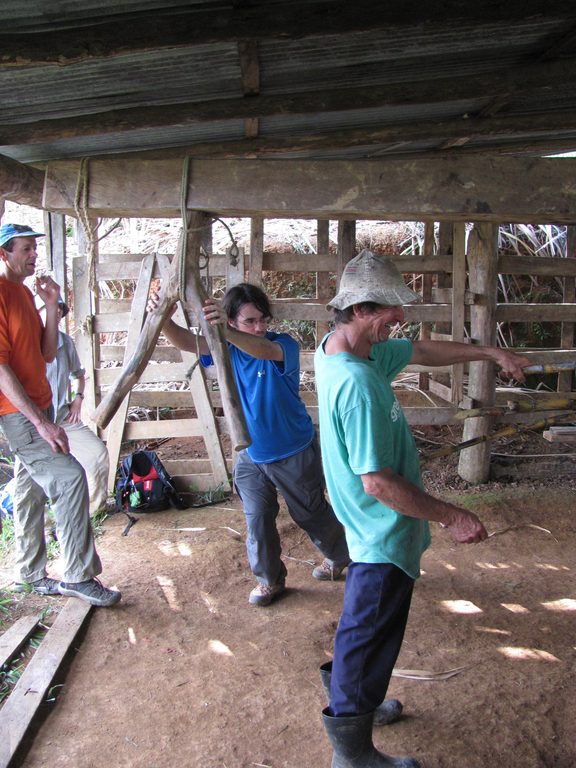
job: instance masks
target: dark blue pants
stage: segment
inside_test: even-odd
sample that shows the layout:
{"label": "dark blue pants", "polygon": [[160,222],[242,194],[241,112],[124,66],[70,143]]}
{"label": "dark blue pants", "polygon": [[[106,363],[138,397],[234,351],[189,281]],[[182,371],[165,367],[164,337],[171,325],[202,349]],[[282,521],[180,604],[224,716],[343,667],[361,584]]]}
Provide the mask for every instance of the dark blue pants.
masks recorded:
{"label": "dark blue pants", "polygon": [[374,711],[384,699],[403,639],[409,612],[414,582],[404,571],[391,564],[371,564],[354,562],[349,566],[346,581],[342,614],[336,631],[330,693],[330,712],[334,717],[360,715]]}
{"label": "dark blue pants", "polygon": [[326,498],[319,446],[315,438],[306,449],[285,459],[266,464],[254,463],[245,450],[238,454],[234,471],[235,486],[243,505],[247,526],[247,552],[251,570],[261,583],[272,585],[283,582],[286,576],[286,569],[281,559],[281,543],[276,524],[279,511],[278,492],[284,497],[290,515],[296,524],[306,532],[312,541],[325,557],[340,565],[348,562],[349,558],[344,529],[336,517]]}

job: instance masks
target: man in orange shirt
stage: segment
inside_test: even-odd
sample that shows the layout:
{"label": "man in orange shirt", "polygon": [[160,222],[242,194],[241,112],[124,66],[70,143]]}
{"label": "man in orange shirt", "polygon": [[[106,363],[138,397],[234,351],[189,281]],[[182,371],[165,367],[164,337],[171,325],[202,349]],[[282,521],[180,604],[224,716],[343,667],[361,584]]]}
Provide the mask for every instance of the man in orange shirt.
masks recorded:
{"label": "man in orange shirt", "polygon": [[[95,577],[103,570],[95,548],[89,513],[88,489],[84,469],[70,454],[67,433],[53,421],[52,394],[46,375],[46,363],[54,359],[57,347],[59,286],[49,277],[37,277],[35,287],[46,308],[46,326],[42,324],[33,296],[24,281],[33,275],[36,267],[36,237],[44,236],[25,225],[5,224],[0,227],[0,428],[16,458],[15,467],[14,513],[17,579],[13,591],[22,592],[31,588],[39,594],[75,596],[97,606],[107,607],[120,601],[121,593],[104,587]],[[44,507],[48,498],[55,517],[57,536],[61,546],[64,582],[46,575],[46,551],[44,537]]]}

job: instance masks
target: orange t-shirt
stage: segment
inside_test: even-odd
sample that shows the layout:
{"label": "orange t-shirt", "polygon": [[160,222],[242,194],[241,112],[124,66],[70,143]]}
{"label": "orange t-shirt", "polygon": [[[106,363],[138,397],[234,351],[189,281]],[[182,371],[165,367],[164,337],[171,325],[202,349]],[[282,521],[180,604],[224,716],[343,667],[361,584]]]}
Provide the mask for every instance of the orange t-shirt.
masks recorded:
{"label": "orange t-shirt", "polygon": [[[43,327],[40,316],[35,306],[32,292],[24,285],[0,277],[0,363],[9,365],[28,396],[40,409],[47,409],[52,401],[52,394],[46,375],[46,363],[41,350]],[[0,391],[0,415],[17,412],[17,408]]]}

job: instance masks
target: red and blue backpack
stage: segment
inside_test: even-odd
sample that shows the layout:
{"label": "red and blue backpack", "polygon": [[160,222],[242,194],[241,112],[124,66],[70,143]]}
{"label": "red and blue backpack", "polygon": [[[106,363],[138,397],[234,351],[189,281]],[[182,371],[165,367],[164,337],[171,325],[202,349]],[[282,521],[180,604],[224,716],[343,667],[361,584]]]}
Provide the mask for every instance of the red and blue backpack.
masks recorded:
{"label": "red and blue backpack", "polygon": [[115,497],[117,509],[123,512],[137,512],[144,513],[164,510],[172,507],[176,509],[185,509],[189,507],[183,496],[176,491],[173,481],[155,452],[151,451],[138,451],[129,455],[121,462],[117,474]]}

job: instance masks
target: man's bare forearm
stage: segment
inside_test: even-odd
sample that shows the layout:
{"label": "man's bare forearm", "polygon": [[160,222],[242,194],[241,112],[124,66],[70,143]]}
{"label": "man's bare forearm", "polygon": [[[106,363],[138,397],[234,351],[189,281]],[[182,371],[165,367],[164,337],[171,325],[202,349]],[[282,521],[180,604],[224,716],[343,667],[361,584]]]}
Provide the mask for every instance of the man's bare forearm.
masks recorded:
{"label": "man's bare forearm", "polygon": [[450,515],[457,507],[432,496],[400,476],[388,470],[383,470],[379,472],[369,473],[362,476],[364,489],[368,495],[372,496],[386,506],[400,513],[408,516],[442,523],[448,525],[450,521]]}
{"label": "man's bare forearm", "polygon": [[396,512],[407,516],[441,523],[448,528],[455,541],[462,543],[474,543],[484,540],[487,536],[486,529],[475,514],[466,510],[432,496],[400,476],[390,470],[382,470],[361,476],[365,492]]}
{"label": "man's bare forearm", "polygon": [[171,344],[177,348],[186,351],[194,353],[200,352],[200,354],[211,354],[206,340],[203,336],[194,334],[188,329],[181,326],[170,319],[167,320],[162,329],[162,333]]}

